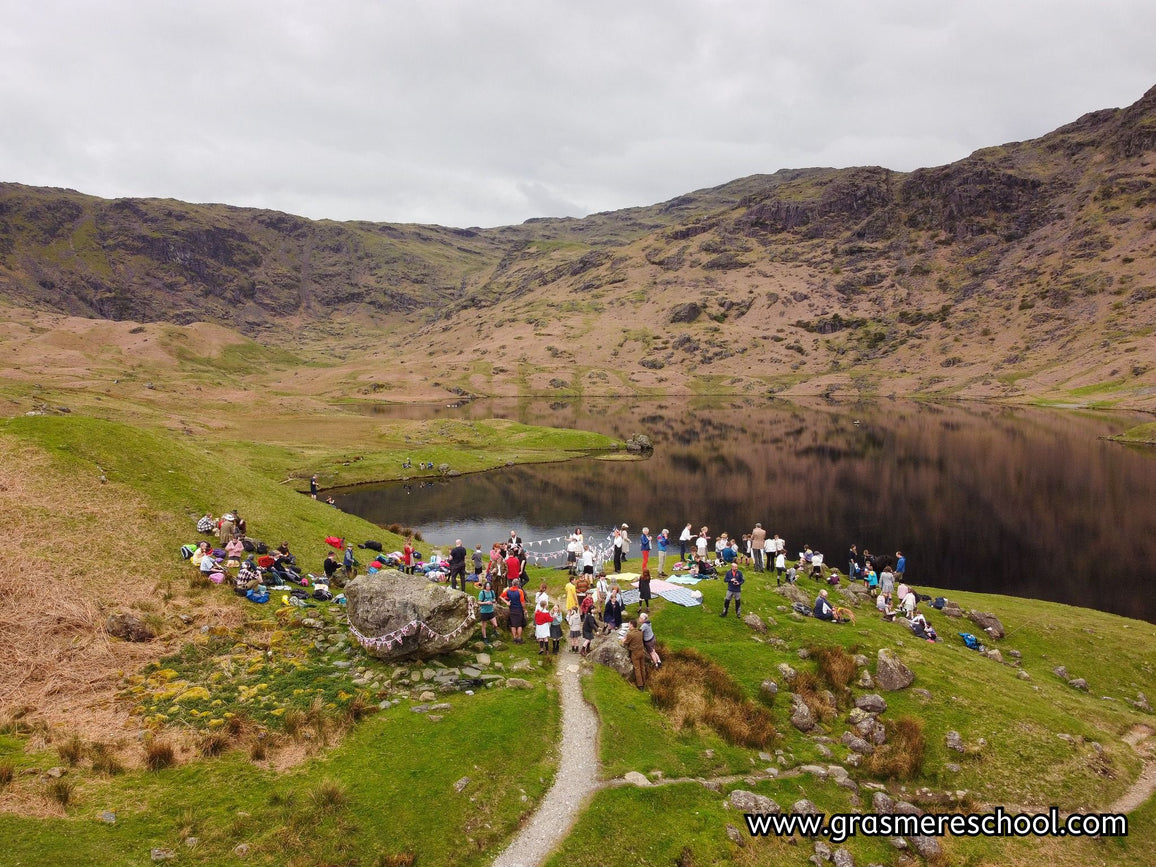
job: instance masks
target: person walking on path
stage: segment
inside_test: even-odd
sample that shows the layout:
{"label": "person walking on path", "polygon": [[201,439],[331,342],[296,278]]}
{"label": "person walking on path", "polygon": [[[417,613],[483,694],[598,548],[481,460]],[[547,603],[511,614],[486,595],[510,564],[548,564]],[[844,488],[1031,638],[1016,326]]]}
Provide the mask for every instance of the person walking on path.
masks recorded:
{"label": "person walking on path", "polygon": [[764,572],[764,561],[763,557],[765,544],[767,536],[766,532],[760,523],[756,523],[750,534],[750,545],[754,566],[754,572]]}
{"label": "person walking on path", "polygon": [[726,584],[726,594],[724,598],[724,608],[719,617],[726,617],[732,600],[734,601],[736,617],[740,617],[741,601],[741,590],[745,579],[737,564],[732,564],[724,577]]}
{"label": "person walking on path", "polygon": [[635,684],[639,690],[645,689],[647,677],[647,667],[646,662],[648,656],[642,632],[638,628],[637,621],[631,621],[629,630],[622,640],[630,656],[634,671]]}

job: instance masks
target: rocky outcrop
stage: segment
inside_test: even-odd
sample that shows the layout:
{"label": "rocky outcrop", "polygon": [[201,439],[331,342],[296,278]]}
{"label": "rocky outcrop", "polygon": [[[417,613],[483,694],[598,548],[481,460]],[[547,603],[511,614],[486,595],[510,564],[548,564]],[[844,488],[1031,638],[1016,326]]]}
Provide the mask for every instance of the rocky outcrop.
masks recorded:
{"label": "rocky outcrop", "polygon": [[633,666],[626,648],[619,640],[615,632],[610,635],[603,636],[596,640],[588,656],[593,662],[613,669],[624,677],[631,677],[633,673]]}
{"label": "rocky outcrop", "polygon": [[981,612],[974,610],[970,610],[967,615],[969,619],[988,634],[992,639],[997,640],[1003,639],[1006,633],[1002,624],[995,615],[987,612]]}
{"label": "rocky outcrop", "polygon": [[472,636],[474,620],[472,601],[465,593],[431,582],[423,575],[407,575],[396,570],[383,570],[373,574],[356,578],[345,587],[351,631],[369,655],[386,660],[425,659],[455,650],[465,645]]}
{"label": "rocky outcrop", "polygon": [[156,634],[152,627],[134,615],[126,613],[117,613],[109,616],[106,621],[105,629],[108,634],[121,639],[132,642],[148,642],[155,638]]}
{"label": "rocky outcrop", "polygon": [[893,652],[885,647],[878,651],[877,658],[877,667],[874,679],[877,686],[881,689],[888,691],[894,691],[908,688],[914,681],[914,674],[907,666],[903,664]]}

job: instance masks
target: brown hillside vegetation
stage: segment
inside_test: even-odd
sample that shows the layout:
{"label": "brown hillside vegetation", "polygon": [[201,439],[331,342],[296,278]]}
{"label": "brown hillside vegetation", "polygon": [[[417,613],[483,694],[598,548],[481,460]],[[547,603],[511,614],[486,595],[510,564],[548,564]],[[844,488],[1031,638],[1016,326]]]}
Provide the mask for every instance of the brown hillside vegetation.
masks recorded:
{"label": "brown hillside vegetation", "polygon": [[[1155,88],[1129,108],[1097,111],[1038,139],[983,149],[956,163],[902,174],[878,167],[798,169],[748,177],[659,204],[575,219],[545,219],[494,229],[313,221],[274,212],[157,200],[102,200],[69,191],[0,185],[0,286],[6,299],[21,308],[132,322],[217,322],[277,350],[302,351],[325,365],[269,385],[337,397],[355,393],[398,399],[453,394],[688,392],[725,390],[764,393],[914,394],[1156,406],[1156,149]],[[129,349],[120,336],[105,359],[111,369]],[[190,349],[169,348],[177,361]]]}

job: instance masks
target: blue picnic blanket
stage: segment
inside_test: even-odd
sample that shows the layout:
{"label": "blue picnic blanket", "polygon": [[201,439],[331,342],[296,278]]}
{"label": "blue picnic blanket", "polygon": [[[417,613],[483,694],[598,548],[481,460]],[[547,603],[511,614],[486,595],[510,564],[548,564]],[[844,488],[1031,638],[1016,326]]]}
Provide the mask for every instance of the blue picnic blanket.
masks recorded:
{"label": "blue picnic blanket", "polygon": [[693,607],[701,604],[701,599],[693,594],[690,590],[682,587],[674,588],[674,589],[660,591],[656,594],[670,602],[687,607]]}

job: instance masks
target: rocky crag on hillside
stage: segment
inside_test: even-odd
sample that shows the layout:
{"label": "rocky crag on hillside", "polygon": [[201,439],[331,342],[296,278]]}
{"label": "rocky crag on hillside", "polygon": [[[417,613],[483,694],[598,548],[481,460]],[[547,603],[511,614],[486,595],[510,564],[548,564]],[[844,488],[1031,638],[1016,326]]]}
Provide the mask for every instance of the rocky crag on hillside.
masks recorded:
{"label": "rocky crag on hillside", "polygon": [[[432,332],[421,350],[436,354],[447,339],[461,349],[461,365],[517,359],[544,371],[541,389],[598,385],[548,374],[586,364],[627,372],[633,384],[657,386],[677,375],[820,377],[847,382],[858,371],[875,387],[883,377],[911,380],[902,390],[983,385],[1014,392],[1018,379],[1054,370],[1045,386],[1069,382],[1073,388],[1109,381],[1139,393],[1153,389],[1152,361],[1141,340],[1156,326],[1156,100],[1155,87],[1129,108],[1096,111],[1035,140],[986,148],[950,165],[901,173],[878,167],[788,170],[745,178],[648,207],[489,229],[314,221],[275,212],[158,200],[103,200],[68,191],[0,184],[0,288],[16,304],[90,317],[183,323],[214,320],[261,339],[264,331],[340,316],[401,317]],[[624,332],[621,340],[584,340],[581,353],[553,339]],[[484,340],[498,323],[511,327],[516,348]]]}

